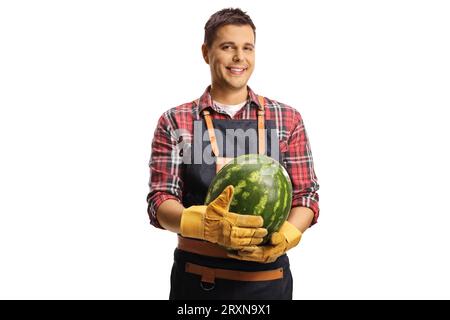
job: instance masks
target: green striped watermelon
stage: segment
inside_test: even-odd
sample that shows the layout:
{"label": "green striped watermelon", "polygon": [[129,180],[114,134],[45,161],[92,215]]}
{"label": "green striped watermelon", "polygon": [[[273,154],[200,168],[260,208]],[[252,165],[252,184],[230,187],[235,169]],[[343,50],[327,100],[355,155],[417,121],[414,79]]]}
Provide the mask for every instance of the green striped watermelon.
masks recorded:
{"label": "green striped watermelon", "polygon": [[268,230],[268,234],[265,239],[266,242],[272,233],[278,230],[287,218],[291,209],[292,199],[292,186],[291,181],[287,172],[281,164],[272,158],[263,155],[253,154],[239,156],[223,167],[217,174],[210,185],[205,202],[205,204],[209,204],[213,200],[229,185],[234,185],[234,195],[230,207],[230,211],[241,214],[261,215],[264,220],[264,227]]}

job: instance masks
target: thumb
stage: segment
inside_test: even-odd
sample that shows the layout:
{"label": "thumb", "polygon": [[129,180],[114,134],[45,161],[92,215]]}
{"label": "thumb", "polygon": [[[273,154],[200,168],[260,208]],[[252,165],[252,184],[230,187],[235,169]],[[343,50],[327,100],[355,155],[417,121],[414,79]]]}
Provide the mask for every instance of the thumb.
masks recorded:
{"label": "thumb", "polygon": [[279,232],[275,232],[271,235],[270,242],[273,245],[277,245],[281,243],[285,240],[285,237]]}
{"label": "thumb", "polygon": [[234,192],[234,188],[233,185],[228,185],[222,192],[218,197],[211,202],[211,205],[215,206],[219,206],[221,208],[228,210],[233,197]]}

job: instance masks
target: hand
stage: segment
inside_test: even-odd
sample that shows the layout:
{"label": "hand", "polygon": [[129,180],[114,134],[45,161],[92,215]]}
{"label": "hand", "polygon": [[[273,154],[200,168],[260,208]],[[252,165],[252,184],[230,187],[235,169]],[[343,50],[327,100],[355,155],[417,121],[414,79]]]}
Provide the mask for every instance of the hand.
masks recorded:
{"label": "hand", "polygon": [[192,206],[183,210],[181,218],[180,229],[181,236],[206,240],[233,249],[240,249],[249,246],[257,245],[262,243],[263,239],[267,234],[267,230],[262,227],[264,222],[262,216],[245,215],[229,212],[229,207],[233,197],[234,189],[231,184],[214,200],[209,205],[197,206]]}
{"label": "hand", "polygon": [[249,246],[241,249],[234,253],[227,254],[230,258],[234,258],[240,260],[254,261],[258,262],[267,263],[274,262],[278,257],[282,255],[288,250],[296,246],[300,241],[302,234],[294,225],[286,221],[282,226],[278,232],[274,232],[271,237],[269,245],[255,246]]}

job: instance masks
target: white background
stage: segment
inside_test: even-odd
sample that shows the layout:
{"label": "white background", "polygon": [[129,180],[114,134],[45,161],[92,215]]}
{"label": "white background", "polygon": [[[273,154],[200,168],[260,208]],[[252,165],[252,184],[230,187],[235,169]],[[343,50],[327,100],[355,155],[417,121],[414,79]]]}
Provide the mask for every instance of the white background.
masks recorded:
{"label": "white background", "polygon": [[294,275],[294,299],[450,299],[449,248],[450,207],[448,203],[449,160],[450,54],[450,10],[448,1],[202,1],[18,1],[2,1],[0,9],[0,299],[167,299],[169,291],[169,278],[176,235],[149,226],[145,201],[148,189],[150,147],[157,119],[167,109],[199,97],[210,81],[209,69],[200,56],[204,24],[212,13],[225,7],[240,7],[249,13],[257,27],[257,66],[249,84],[256,92],[293,106],[301,112],[309,135],[320,185],[321,216],[318,224],[306,232],[300,245],[289,253]]}

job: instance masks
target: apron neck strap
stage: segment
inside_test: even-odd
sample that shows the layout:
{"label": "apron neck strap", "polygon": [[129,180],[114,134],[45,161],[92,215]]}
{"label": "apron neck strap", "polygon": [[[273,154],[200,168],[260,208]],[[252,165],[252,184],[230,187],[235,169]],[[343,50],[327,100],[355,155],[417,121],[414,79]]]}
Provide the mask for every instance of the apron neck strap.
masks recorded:
{"label": "apron neck strap", "polygon": [[[257,110],[258,120],[258,153],[263,156],[266,152],[265,139],[265,116],[264,118],[265,112],[265,102],[263,96],[257,96],[260,104],[258,112]],[[214,128],[210,114],[209,110],[203,110],[202,113],[205,119],[206,125],[208,132],[212,150],[214,156],[219,157],[219,150],[216,137]]]}
{"label": "apron neck strap", "polygon": [[258,112],[258,150],[260,155],[265,155],[266,151],[265,140],[265,115],[265,102],[264,97],[258,95],[258,99],[260,104]]}
{"label": "apron neck strap", "polygon": [[205,119],[206,125],[208,132],[211,146],[214,156],[219,157],[219,151],[215,134],[215,132],[211,117],[210,116],[210,112],[204,109],[202,113]]}

